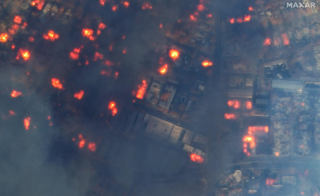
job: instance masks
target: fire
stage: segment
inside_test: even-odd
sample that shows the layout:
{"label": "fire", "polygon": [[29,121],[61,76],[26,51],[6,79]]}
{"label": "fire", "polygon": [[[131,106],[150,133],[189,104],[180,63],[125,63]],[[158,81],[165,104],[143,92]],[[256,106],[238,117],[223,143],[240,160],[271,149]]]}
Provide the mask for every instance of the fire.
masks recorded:
{"label": "fire", "polygon": [[251,7],[248,7],[249,12],[250,11],[253,11],[254,10],[253,7],[249,6]]}
{"label": "fire", "polygon": [[31,2],[32,7],[33,6],[37,6],[38,11],[39,10],[43,10],[42,9],[45,3],[44,0],[35,0]]}
{"label": "fire", "polygon": [[84,147],[86,142],[85,139],[81,139],[79,142],[79,147],[80,149]]}
{"label": "fire", "polygon": [[11,49],[15,49],[15,45],[11,45]]}
{"label": "fire", "polygon": [[281,154],[279,152],[275,152],[275,156],[279,156]]}
{"label": "fire", "polygon": [[29,59],[30,58],[30,54],[28,50],[20,49],[19,48],[18,54],[16,58],[18,60],[20,57],[21,56],[25,61]]}
{"label": "fire", "polygon": [[253,141],[253,137],[251,136],[244,136],[243,141],[245,142],[249,142]]}
{"label": "fire", "polygon": [[197,10],[199,11],[203,11],[205,8],[203,4],[199,4],[198,6],[197,4]]}
{"label": "fire", "polygon": [[112,101],[109,103],[109,104],[108,108],[111,109],[115,108],[116,107],[116,103]]}
{"label": "fire", "polygon": [[245,15],[244,18],[244,22],[249,22],[251,19],[251,15]]}
{"label": "fire", "polygon": [[236,119],[236,115],[233,113],[227,113],[224,115],[225,119],[229,120],[233,119],[232,120]]}
{"label": "fire", "polygon": [[198,163],[202,163],[204,160],[201,156],[194,153],[193,152],[190,156],[191,161]]}
{"label": "fire", "polygon": [[126,8],[128,8],[130,4],[128,1],[124,1],[123,4]]}
{"label": "fire", "polygon": [[148,84],[147,84],[146,80],[142,80],[142,85],[140,86],[139,87],[138,91],[136,95],[136,98],[139,99],[143,99],[144,97],[144,95],[147,89]]}
{"label": "fire", "polygon": [[114,63],[108,60],[106,60],[105,63],[105,65],[109,66],[113,66],[114,64]]}
{"label": "fire", "polygon": [[0,42],[4,43],[7,42],[8,38],[8,34],[6,33],[1,33],[0,36]]}
{"label": "fire", "polygon": [[252,150],[255,146],[255,144],[254,137],[250,136],[246,135],[248,136],[244,136],[243,141],[245,142],[249,142],[250,143],[250,147]]}
{"label": "fire", "polygon": [[208,67],[213,65],[213,63],[209,61],[203,61],[202,64],[203,67]]}
{"label": "fire", "polygon": [[114,12],[118,9],[118,5],[113,5],[112,7],[112,11],[114,11]]}
{"label": "fire", "polygon": [[277,180],[275,179],[267,178],[266,181],[266,185],[269,186],[273,185]]}
{"label": "fire", "polygon": [[83,29],[82,31],[82,35],[85,37],[91,38],[89,37],[93,35],[93,30],[91,29]]}
{"label": "fire", "polygon": [[159,73],[163,75],[163,74],[167,73],[168,69],[168,65],[167,64],[163,65],[161,68],[160,66]]}
{"label": "fire", "polygon": [[81,90],[80,91],[74,94],[74,98],[81,100],[84,94],[84,92],[85,91]]}
{"label": "fire", "polygon": [[194,15],[190,15],[190,20],[192,21],[196,21],[197,19]]}
{"label": "fire", "polygon": [[106,0],[99,0],[99,2],[103,7],[105,4]]}
{"label": "fire", "polygon": [[115,72],[114,77],[116,80],[118,78],[119,74],[119,72]]}
{"label": "fire", "polygon": [[74,48],[73,51],[70,52],[69,57],[74,60],[77,60],[79,58],[79,54],[81,50],[81,48]]}
{"label": "fire", "polygon": [[247,101],[246,104],[246,109],[251,110],[252,108],[252,102],[251,101]]}
{"label": "fire", "polygon": [[235,109],[239,109],[240,107],[240,102],[237,100],[229,100],[228,102],[228,106],[231,107],[233,107]]}
{"label": "fire", "polygon": [[29,130],[31,118],[30,117],[26,117],[25,119],[24,117],[24,124],[25,130]]}
{"label": "fire", "polygon": [[232,18],[228,21],[232,24],[236,23],[235,22],[235,19],[233,18]]}
{"label": "fire", "polygon": [[112,111],[112,116],[115,116],[116,115],[118,111],[117,108],[113,108]]}
{"label": "fire", "polygon": [[250,134],[250,135],[254,132],[258,131],[262,132],[263,131],[266,133],[270,132],[269,131],[269,127],[267,126],[249,126],[248,129],[248,134]]}
{"label": "fire", "polygon": [[174,60],[178,59],[180,54],[178,50],[173,49],[172,48],[169,52],[170,57]]}
{"label": "fire", "polygon": [[208,18],[212,18],[212,14],[207,14],[206,18],[207,17]]}
{"label": "fire", "polygon": [[160,23],[159,28],[163,28],[163,24],[161,24]]}
{"label": "fire", "polygon": [[115,116],[116,115],[118,111],[116,107],[116,103],[112,101],[109,103],[108,109],[110,109],[112,113],[112,116]]}
{"label": "fire", "polygon": [[14,90],[11,92],[11,97],[14,98],[16,98],[22,95],[22,92]]}
{"label": "fire", "polygon": [[106,25],[105,24],[101,22],[100,24],[99,22],[98,28],[101,29],[105,29],[106,27]]}
{"label": "fire", "polygon": [[34,42],[34,37],[29,37],[29,42]]}
{"label": "fire", "polygon": [[20,24],[22,22],[22,18],[19,16],[17,15],[15,16],[13,21],[18,24]]}
{"label": "fire", "polygon": [[101,53],[97,52],[95,52],[94,57],[94,61],[98,61],[96,60],[101,59],[99,60],[103,59],[103,55]]}
{"label": "fire", "polygon": [[151,4],[148,2],[144,2],[142,6],[142,8],[143,10],[148,9],[152,9],[153,8]]}
{"label": "fire", "polygon": [[9,110],[9,114],[12,116],[16,114],[15,113],[13,110]]}
{"label": "fire", "polygon": [[242,17],[240,17],[235,20],[239,23],[242,23],[243,21]]}
{"label": "fire", "polygon": [[88,149],[93,152],[97,151],[96,150],[96,144],[92,142],[88,144]]}
{"label": "fire", "polygon": [[63,89],[63,85],[61,84],[59,79],[53,78],[52,78],[51,82],[53,87],[55,88],[62,89]]}
{"label": "fire", "polygon": [[54,32],[53,30],[49,30],[48,33],[43,35],[43,37],[44,39],[54,41],[59,38],[59,35]]}
{"label": "fire", "polygon": [[289,39],[286,33],[284,33],[281,35],[283,42],[284,45],[289,45],[290,43]]}
{"label": "fire", "polygon": [[122,51],[123,54],[126,54],[127,50],[125,47]]}
{"label": "fire", "polygon": [[266,46],[272,45],[271,44],[271,39],[270,38],[266,38],[263,45]]}

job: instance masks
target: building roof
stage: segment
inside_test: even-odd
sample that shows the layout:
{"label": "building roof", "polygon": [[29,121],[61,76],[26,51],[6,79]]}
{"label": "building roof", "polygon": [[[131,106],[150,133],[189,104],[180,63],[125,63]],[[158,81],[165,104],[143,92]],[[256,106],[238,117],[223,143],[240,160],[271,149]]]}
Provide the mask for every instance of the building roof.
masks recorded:
{"label": "building roof", "polygon": [[168,139],[172,131],[174,125],[171,123],[160,119],[155,117],[151,116],[150,120],[148,123],[145,133],[150,134],[152,134],[159,137],[164,139]]}
{"label": "building roof", "polygon": [[274,79],[276,80],[272,80],[272,89],[277,89],[293,91],[297,91],[301,92],[303,88],[303,83],[302,81],[286,80],[278,80]]}
{"label": "building roof", "polygon": [[168,83],[165,87],[163,94],[162,94],[158,105],[162,108],[166,110],[169,110],[174,97],[176,93],[177,89],[175,86],[169,84]]}

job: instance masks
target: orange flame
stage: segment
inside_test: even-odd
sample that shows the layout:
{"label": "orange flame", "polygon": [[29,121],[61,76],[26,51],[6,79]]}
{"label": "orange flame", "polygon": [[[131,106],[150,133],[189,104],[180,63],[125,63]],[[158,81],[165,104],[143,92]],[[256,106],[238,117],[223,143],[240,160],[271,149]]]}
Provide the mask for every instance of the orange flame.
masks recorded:
{"label": "orange flame", "polygon": [[232,24],[236,23],[235,22],[235,19],[233,18],[232,18],[228,21]]}
{"label": "orange flame", "polygon": [[277,180],[275,179],[267,178],[266,181],[266,185],[269,186],[273,185]]}
{"label": "orange flame", "polygon": [[254,10],[253,7],[249,6],[251,7],[248,7],[249,12],[250,11],[253,11]]}
{"label": "orange flame", "polygon": [[194,153],[193,152],[190,156],[191,161],[198,163],[202,163],[204,160],[201,156]]}
{"label": "orange flame", "polygon": [[244,136],[243,141],[246,142],[250,142],[250,147],[252,150],[255,146],[255,144],[254,137],[250,136]]}
{"label": "orange flame", "polygon": [[16,114],[15,113],[13,110],[9,110],[9,114],[12,116]]}
{"label": "orange flame", "polygon": [[42,9],[45,3],[44,0],[35,0],[31,2],[32,7],[33,6],[37,6],[38,11],[39,10],[43,10]]}
{"label": "orange flame", "polygon": [[[15,49],[15,45],[11,45],[11,49]],[[1,41],[1,37],[0,39]]]}
{"label": "orange flame", "polygon": [[21,56],[25,61],[29,59],[30,58],[30,54],[28,50],[20,49],[19,48],[18,54],[16,58],[18,60],[20,57]]}
{"label": "orange flame", "polygon": [[224,115],[225,119],[229,120],[233,119],[231,120],[236,119],[236,115],[233,113],[227,113]]}
{"label": "orange flame", "polygon": [[162,75],[167,73],[168,69],[168,65],[167,64],[163,65],[162,67],[160,67],[159,72],[161,75],[162,73]]}
{"label": "orange flame", "polygon": [[86,142],[85,139],[81,139],[79,142],[79,147],[80,149],[84,147]]}
{"label": "orange flame", "polygon": [[118,111],[117,108],[113,108],[112,111],[112,116],[115,116],[116,115]]}
{"label": "orange flame", "polygon": [[84,92],[85,91],[81,90],[80,91],[74,94],[74,98],[81,100],[84,94]]}
{"label": "orange flame", "polygon": [[212,14],[207,14],[206,17],[208,18],[212,18]]}
{"label": "orange flame", "polygon": [[111,109],[115,108],[116,107],[116,103],[112,101],[109,103],[109,104],[108,108]]}
{"label": "orange flame", "polygon": [[196,21],[198,19],[193,15],[191,13],[190,18],[191,21]]}
{"label": "orange flame", "polygon": [[96,150],[96,144],[92,142],[88,144],[88,149],[93,152],[97,151]]}
{"label": "orange flame", "polygon": [[54,41],[59,38],[59,35],[54,32],[53,30],[49,30],[48,33],[43,35],[43,37],[44,39]]}
{"label": "orange flame", "polygon": [[249,22],[251,19],[251,15],[245,15],[244,18],[244,22]]}
{"label": "orange flame", "polygon": [[98,28],[101,29],[105,29],[106,27],[106,25],[105,24],[101,22],[100,24],[99,22]]}
{"label": "orange flame", "polygon": [[1,33],[0,36],[0,42],[4,43],[7,42],[8,36],[8,34],[6,33]]}
{"label": "orange flame", "polygon": [[266,46],[272,45],[271,44],[271,39],[270,38],[266,38],[263,45]]}
{"label": "orange flame", "polygon": [[229,108],[230,107],[234,107],[234,109],[239,109],[240,107],[240,102],[237,100],[229,100],[228,103]]}
{"label": "orange flame", "polygon": [[148,9],[152,9],[153,8],[151,4],[148,2],[144,2],[142,6],[142,8],[143,10]]}
{"label": "orange flame", "polygon": [[70,52],[69,57],[74,60],[77,60],[79,58],[79,54],[81,50],[80,48],[74,48],[73,51]]}
{"label": "orange flame", "polygon": [[284,45],[289,45],[290,43],[289,39],[286,33],[285,33],[281,34],[281,35],[283,42]]}
{"label": "orange flame", "polygon": [[11,92],[11,97],[14,98],[18,97],[22,95],[22,92],[14,90]]}
{"label": "orange flame", "polygon": [[62,89],[63,89],[63,85],[61,84],[59,79],[53,78],[52,78],[51,82],[53,87],[55,88]]}
{"label": "orange flame", "polygon": [[124,1],[123,4],[126,8],[128,8],[130,4],[128,1]]}
{"label": "orange flame", "polygon": [[29,37],[29,42],[34,42],[34,37]]}
{"label": "orange flame", "polygon": [[99,0],[99,2],[103,7],[105,4],[106,0]]}
{"label": "orange flame", "polygon": [[206,7],[202,4],[198,4],[200,5],[197,5],[197,10],[199,11],[203,11],[205,8]]}
{"label": "orange flame", "polygon": [[96,60],[101,59],[99,60],[103,59],[103,55],[101,53],[97,52],[95,52],[94,57],[94,61],[98,61]]}
{"label": "orange flame", "polygon": [[144,95],[147,89],[148,84],[147,84],[146,80],[142,80],[142,85],[140,86],[139,87],[138,91],[136,95],[136,98],[139,99],[143,99],[144,97]]}
{"label": "orange flame", "polygon": [[114,12],[118,9],[118,5],[113,5],[112,7],[112,11],[114,11]]}
{"label": "orange flame", "polygon": [[252,108],[252,102],[251,101],[247,101],[246,104],[246,108],[249,110],[253,109]]}
{"label": "orange flame", "polygon": [[20,24],[22,22],[22,18],[19,16],[17,15],[15,16],[13,21],[18,24]]}
{"label": "orange flame", "polygon": [[180,55],[179,51],[174,49],[171,49],[169,52],[170,57],[174,60],[178,59]]}
{"label": "orange flame", "polygon": [[29,130],[31,118],[30,117],[26,117],[25,119],[24,117],[24,124],[25,130]]}
{"label": "orange flame", "polygon": [[242,17],[240,17],[235,20],[239,23],[242,23],[243,21]]}
{"label": "orange flame", "polygon": [[213,63],[209,61],[203,61],[202,64],[203,67],[208,67],[213,65]]}
{"label": "orange flame", "polygon": [[93,39],[95,38],[91,35],[93,35],[93,30],[91,29],[84,29],[82,30],[82,34],[84,37],[88,37],[91,41],[92,37]]}

